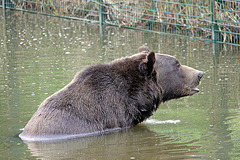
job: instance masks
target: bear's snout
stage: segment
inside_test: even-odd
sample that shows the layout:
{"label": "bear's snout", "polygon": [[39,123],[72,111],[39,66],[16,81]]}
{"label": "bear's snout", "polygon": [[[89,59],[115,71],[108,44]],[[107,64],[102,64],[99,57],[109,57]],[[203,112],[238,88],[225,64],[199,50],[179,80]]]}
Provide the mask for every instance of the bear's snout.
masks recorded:
{"label": "bear's snout", "polygon": [[190,87],[190,92],[192,92],[188,95],[193,95],[194,93],[198,93],[200,91],[197,87],[196,89],[196,86],[200,85],[201,82],[200,81],[204,74],[202,71],[198,71],[196,80],[196,84],[191,88]]}
{"label": "bear's snout", "polygon": [[199,71],[198,76],[197,74],[198,77],[199,82],[200,81],[204,74],[202,71]]}
{"label": "bear's snout", "polygon": [[183,89],[184,95],[192,95],[199,92],[200,91],[197,87],[200,83],[200,81],[204,74],[203,71],[200,71],[190,67],[183,65],[182,64],[182,69],[184,77],[184,91]]}

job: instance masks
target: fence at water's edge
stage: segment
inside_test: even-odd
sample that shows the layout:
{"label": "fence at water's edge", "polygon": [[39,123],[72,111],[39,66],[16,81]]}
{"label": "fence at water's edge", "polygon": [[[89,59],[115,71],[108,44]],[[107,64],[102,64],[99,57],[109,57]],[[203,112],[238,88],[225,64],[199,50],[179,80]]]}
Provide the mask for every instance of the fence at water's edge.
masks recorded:
{"label": "fence at water's edge", "polygon": [[175,35],[179,35],[196,39],[228,44],[240,46],[240,0],[131,0],[127,1],[121,0],[0,0],[0,7],[7,9],[11,9],[55,16],[66,18],[96,22],[103,24],[141,30]]}

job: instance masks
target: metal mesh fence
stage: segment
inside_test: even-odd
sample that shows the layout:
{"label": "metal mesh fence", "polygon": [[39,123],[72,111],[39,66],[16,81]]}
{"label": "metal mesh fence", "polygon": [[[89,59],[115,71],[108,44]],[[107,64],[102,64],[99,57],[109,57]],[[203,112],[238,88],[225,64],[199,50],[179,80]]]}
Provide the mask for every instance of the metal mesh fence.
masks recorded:
{"label": "metal mesh fence", "polygon": [[68,18],[99,22],[103,24],[112,25],[116,26],[149,31],[153,32],[171,34],[176,35],[180,35],[197,39],[206,40],[235,45],[240,45],[240,0],[127,0],[68,0],[2,0],[0,5],[3,7],[20,10]]}

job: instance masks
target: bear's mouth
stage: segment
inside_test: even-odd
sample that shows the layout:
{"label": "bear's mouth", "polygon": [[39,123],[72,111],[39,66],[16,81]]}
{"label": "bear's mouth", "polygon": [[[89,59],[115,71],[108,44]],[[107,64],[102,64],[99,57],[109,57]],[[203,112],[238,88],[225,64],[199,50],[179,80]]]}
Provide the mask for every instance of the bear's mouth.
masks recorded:
{"label": "bear's mouth", "polygon": [[188,94],[190,96],[197,93],[201,91],[197,88],[196,87],[192,87],[194,88],[189,87],[187,88],[186,89],[187,96]]}
{"label": "bear's mouth", "polygon": [[185,94],[186,92],[188,96],[194,95],[195,94],[201,91],[197,88],[195,87],[190,88],[192,87],[189,87],[185,89]]}
{"label": "bear's mouth", "polygon": [[199,86],[201,82],[199,81],[198,83],[192,86],[190,86],[186,87],[186,90],[185,90],[188,96],[189,94],[190,96],[199,92],[201,91],[196,87]]}
{"label": "bear's mouth", "polygon": [[196,93],[201,91],[197,88],[191,88],[190,91],[196,92]]}
{"label": "bear's mouth", "polygon": [[199,92],[201,91],[196,87],[199,86],[201,83],[199,80],[198,83],[191,87],[189,87],[187,88],[189,95],[192,95]]}

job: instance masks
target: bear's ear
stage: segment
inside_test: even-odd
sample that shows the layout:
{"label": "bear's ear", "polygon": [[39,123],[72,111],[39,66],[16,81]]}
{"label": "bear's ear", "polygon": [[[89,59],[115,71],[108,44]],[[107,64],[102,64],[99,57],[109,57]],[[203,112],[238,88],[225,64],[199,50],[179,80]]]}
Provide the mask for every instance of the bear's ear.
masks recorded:
{"label": "bear's ear", "polygon": [[147,52],[148,53],[149,52],[149,48],[146,46],[143,46],[139,47],[138,51],[139,49],[139,53],[143,52]]}
{"label": "bear's ear", "polygon": [[146,57],[146,59],[145,59],[140,63],[139,68],[140,72],[145,76],[149,78],[150,78],[152,73],[153,73],[154,69],[154,65],[156,60],[155,58],[155,54],[154,52],[150,52]]}

